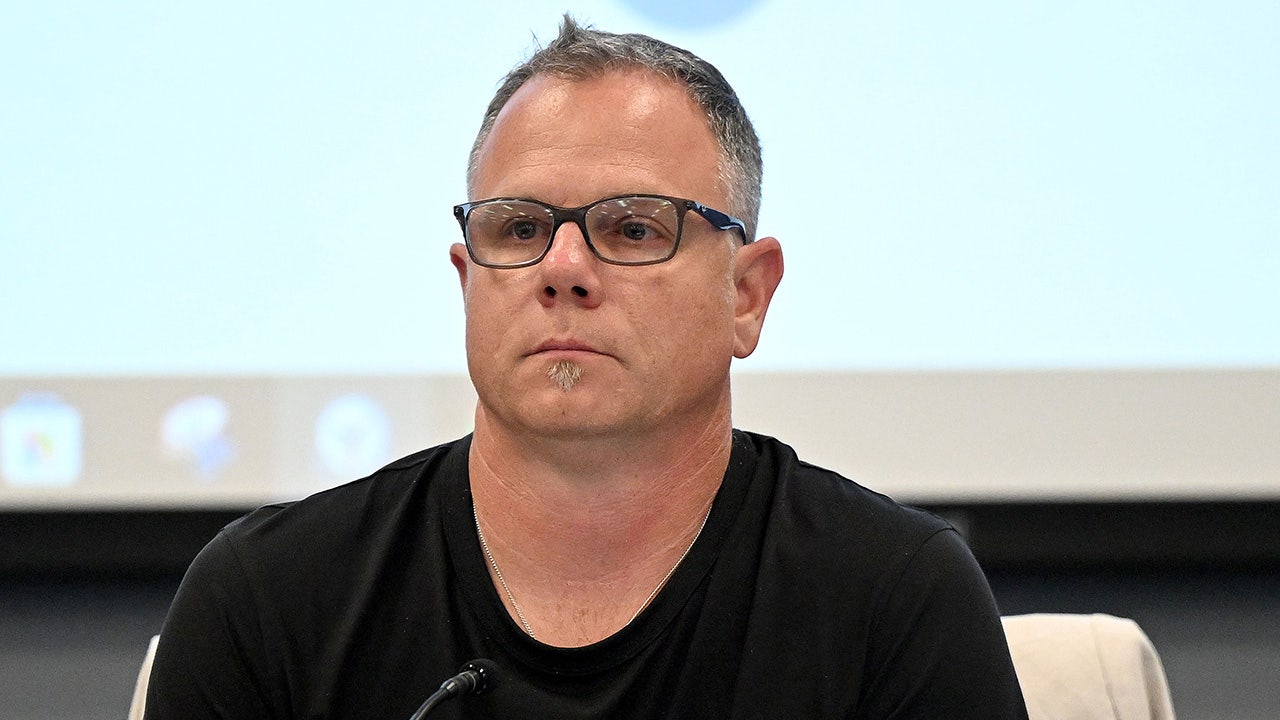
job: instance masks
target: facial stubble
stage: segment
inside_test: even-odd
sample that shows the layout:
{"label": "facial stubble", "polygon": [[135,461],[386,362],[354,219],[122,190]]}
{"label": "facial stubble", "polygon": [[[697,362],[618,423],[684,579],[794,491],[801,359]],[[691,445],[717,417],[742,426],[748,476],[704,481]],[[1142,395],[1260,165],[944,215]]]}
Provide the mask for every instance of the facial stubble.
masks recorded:
{"label": "facial stubble", "polygon": [[573,362],[568,360],[558,360],[547,370],[547,376],[560,387],[563,391],[567,392],[573,388],[581,376],[582,370],[580,366]]}

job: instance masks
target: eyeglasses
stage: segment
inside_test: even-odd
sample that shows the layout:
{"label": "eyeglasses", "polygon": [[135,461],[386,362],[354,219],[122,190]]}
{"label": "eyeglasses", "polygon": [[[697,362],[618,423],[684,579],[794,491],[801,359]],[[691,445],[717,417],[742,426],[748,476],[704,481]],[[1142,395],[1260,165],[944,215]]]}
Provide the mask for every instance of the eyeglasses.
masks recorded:
{"label": "eyeglasses", "polygon": [[719,231],[737,230],[744,245],[749,243],[744,222],[692,200],[656,195],[627,195],[607,198],[576,208],[564,208],[525,198],[500,198],[460,204],[452,209],[462,229],[469,256],[478,265],[493,268],[516,268],[535,265],[545,257],[560,226],[571,221],[577,225],[591,250],[602,261],[618,265],[647,265],[661,263],[673,257],[679,245],[686,213],[692,210]]}

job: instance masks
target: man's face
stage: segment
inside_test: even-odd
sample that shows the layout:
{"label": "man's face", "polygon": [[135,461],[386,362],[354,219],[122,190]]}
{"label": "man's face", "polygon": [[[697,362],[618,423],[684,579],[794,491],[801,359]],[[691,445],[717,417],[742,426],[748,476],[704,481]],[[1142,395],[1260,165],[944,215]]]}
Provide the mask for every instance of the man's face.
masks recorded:
{"label": "man's face", "polygon": [[[450,250],[464,290],[468,363],[484,414],[509,429],[553,437],[601,436],[669,430],[682,424],[706,423],[719,409],[728,410],[728,373],[731,356],[742,353],[741,322],[735,322],[735,234],[715,230],[694,212],[686,215],[679,252],[669,261],[651,266],[620,266],[604,263],[591,252],[575,223],[561,225],[547,254],[536,266],[514,269],[490,269],[473,264],[460,243]],[[625,70],[582,81],[535,75],[508,101],[481,150],[473,179],[474,198],[521,197],[572,208],[615,195],[646,193],[688,198],[728,212],[725,190],[718,182],[718,147],[700,109],[680,86],[647,71]]]}

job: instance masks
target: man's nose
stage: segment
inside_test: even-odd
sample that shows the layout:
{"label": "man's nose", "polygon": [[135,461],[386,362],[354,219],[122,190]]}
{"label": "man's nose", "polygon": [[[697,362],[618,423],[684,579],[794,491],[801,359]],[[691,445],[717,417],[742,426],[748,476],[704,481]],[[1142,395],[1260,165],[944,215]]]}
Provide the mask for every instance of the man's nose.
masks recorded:
{"label": "man's nose", "polygon": [[586,307],[592,307],[599,304],[603,294],[598,272],[601,262],[589,246],[580,226],[572,222],[565,222],[557,229],[547,253],[539,264],[545,284],[540,294],[542,303],[548,306],[567,299]]}

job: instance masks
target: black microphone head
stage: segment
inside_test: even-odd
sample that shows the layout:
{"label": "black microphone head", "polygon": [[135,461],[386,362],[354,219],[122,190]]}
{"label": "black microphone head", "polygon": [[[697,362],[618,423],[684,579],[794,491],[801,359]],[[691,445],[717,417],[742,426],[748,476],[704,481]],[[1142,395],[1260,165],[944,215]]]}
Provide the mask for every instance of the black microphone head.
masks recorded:
{"label": "black microphone head", "polygon": [[496,663],[488,659],[479,658],[467,662],[460,670],[464,673],[470,672],[475,674],[476,682],[467,694],[480,695],[492,691],[497,685],[499,681],[499,674]]}

